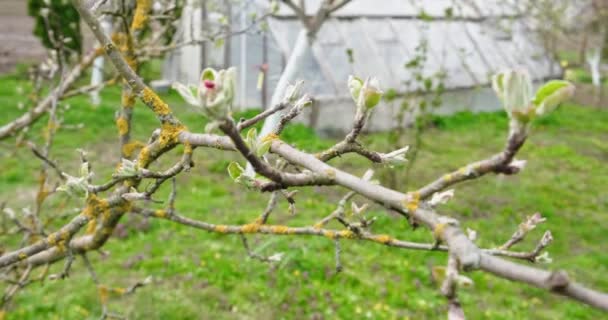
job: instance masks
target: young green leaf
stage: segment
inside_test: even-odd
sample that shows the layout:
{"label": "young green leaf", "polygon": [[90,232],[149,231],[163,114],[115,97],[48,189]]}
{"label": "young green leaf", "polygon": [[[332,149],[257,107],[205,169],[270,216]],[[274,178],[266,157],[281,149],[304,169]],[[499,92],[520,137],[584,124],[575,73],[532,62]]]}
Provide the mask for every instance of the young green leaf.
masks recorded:
{"label": "young green leaf", "polygon": [[210,68],[207,68],[202,72],[201,76],[201,81],[208,80],[214,81],[216,77],[216,73],[217,73],[214,69]]}
{"label": "young green leaf", "polygon": [[244,170],[237,162],[232,162],[228,165],[227,169],[229,174],[232,179],[236,181],[239,177],[243,174]]}
{"label": "young green leaf", "polygon": [[269,150],[272,143],[272,140],[265,140],[260,142],[257,148],[256,153],[258,157],[261,157],[266,154]]}
{"label": "young green leaf", "polygon": [[254,149],[257,143],[257,130],[256,128],[252,128],[248,130],[245,140],[246,143],[250,149]]}
{"label": "young green leaf", "polygon": [[348,87],[352,97],[356,104],[358,102],[361,89],[363,85],[363,81],[362,79],[355,76],[350,75],[348,79]]}
{"label": "young green leaf", "polygon": [[542,115],[551,111],[561,103],[569,99],[573,95],[575,87],[570,82],[563,80],[553,80],[548,82],[539,89],[534,97],[533,102],[536,107],[536,112],[538,115]]}

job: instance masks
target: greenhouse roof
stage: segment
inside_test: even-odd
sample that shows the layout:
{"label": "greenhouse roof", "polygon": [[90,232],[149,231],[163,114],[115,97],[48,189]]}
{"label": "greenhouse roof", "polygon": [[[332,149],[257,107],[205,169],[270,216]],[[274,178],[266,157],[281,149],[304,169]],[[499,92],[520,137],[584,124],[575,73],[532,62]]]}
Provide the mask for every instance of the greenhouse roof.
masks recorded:
{"label": "greenhouse roof", "polygon": [[[444,84],[447,89],[469,88],[488,84],[491,75],[504,68],[527,68],[534,79],[543,79],[557,75],[561,71],[558,65],[544,54],[542,47],[534,41],[523,25],[502,1],[471,0],[467,1],[440,0],[426,1],[391,0],[353,0],[334,14],[334,18],[326,21],[319,33],[312,49],[312,60],[299,76],[312,86],[316,96],[347,96],[346,80],[351,73],[362,77],[377,76],[383,87],[399,89],[412,79],[412,72],[403,66],[415,56],[416,48],[421,42],[427,41],[427,60],[421,72],[426,76],[430,76],[444,70],[447,76]],[[270,20],[269,27],[284,56],[289,57],[301,27],[299,20],[289,13],[289,8],[282,6],[277,17]],[[306,4],[307,12],[312,15],[321,0],[307,0]],[[455,8],[450,19],[446,19],[445,12],[448,7]],[[467,4],[455,7],[456,2]],[[425,17],[419,17],[423,10]],[[352,52],[352,60],[347,52]],[[409,86],[408,90],[418,90]],[[425,3],[422,7],[416,3]]]}
{"label": "greenhouse roof", "polygon": [[[423,12],[428,16],[436,18],[445,18],[448,11],[452,11],[452,17],[460,18],[475,19],[485,18],[489,16],[515,16],[517,11],[517,1],[511,0],[438,0],[427,1],[411,0],[352,0],[333,15],[337,17],[386,16],[415,17],[420,16]],[[305,6],[307,15],[314,15],[323,0],[305,0]],[[275,16],[282,17],[295,17],[294,13],[288,6],[283,5]],[[269,0],[256,0],[261,5],[267,5]]]}

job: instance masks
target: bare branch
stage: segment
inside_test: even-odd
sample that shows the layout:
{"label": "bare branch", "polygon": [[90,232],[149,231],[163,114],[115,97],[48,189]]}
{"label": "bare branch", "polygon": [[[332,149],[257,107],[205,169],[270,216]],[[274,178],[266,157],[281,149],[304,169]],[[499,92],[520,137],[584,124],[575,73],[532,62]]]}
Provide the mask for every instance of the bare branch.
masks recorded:
{"label": "bare branch", "polygon": [[520,224],[517,230],[511,237],[507,242],[499,247],[500,249],[507,250],[525,238],[525,236],[539,224],[545,221],[545,219],[541,217],[540,213],[536,213],[526,218],[526,221]]}
{"label": "bare branch", "polygon": [[571,281],[564,270],[552,271],[546,271],[515,263],[485,254],[482,254],[480,262],[480,269],[509,280],[521,282],[559,294],[570,297],[584,303],[603,310],[608,310],[608,295],[604,293],[593,290]]}
{"label": "bare branch", "polygon": [[524,143],[527,137],[527,130],[520,130],[512,131],[509,136],[508,141],[503,151],[487,159],[469,164],[457,170],[446,174],[416,191],[422,199],[426,199],[436,192],[443,190],[457,183],[480,177],[488,173],[497,173],[510,174],[517,173],[518,169],[510,166],[513,160],[515,155]]}
{"label": "bare branch", "polygon": [[65,178],[62,173],[63,171],[58,167],[56,163],[49,159],[47,156],[43,155],[41,151],[37,149],[35,145],[32,143],[27,144],[30,148],[33,154],[40,159],[55,171],[57,175],[61,180],[65,180]]}
{"label": "bare branch", "polygon": [[237,125],[237,129],[238,131],[242,131],[242,130],[252,126],[271,115],[284,109],[289,105],[285,103],[280,103],[273,107],[265,110],[257,115],[249,119],[241,119]]}
{"label": "bare branch", "polygon": [[279,192],[277,191],[273,191],[270,198],[266,208],[259,219],[260,224],[266,224],[270,215],[276,206],[278,201]]}
{"label": "bare branch", "polygon": [[0,127],[0,140],[5,138],[30,125],[42,116],[52,105],[55,100],[62,96],[65,91],[70,87],[79,79],[83,72],[100,53],[99,50],[93,50],[83,57],[82,61],[76,64],[59,85],[53,90],[41,101],[33,108],[18,118]]}

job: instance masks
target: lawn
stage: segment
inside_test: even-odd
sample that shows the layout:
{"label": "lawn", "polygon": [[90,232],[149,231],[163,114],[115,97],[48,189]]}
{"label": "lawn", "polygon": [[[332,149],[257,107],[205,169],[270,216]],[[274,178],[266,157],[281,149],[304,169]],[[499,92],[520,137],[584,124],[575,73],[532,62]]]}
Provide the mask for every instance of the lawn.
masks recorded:
{"label": "lawn", "polygon": [[[248,258],[239,236],[212,234],[157,220],[144,220],[136,216],[125,216],[115,236],[103,248],[103,253],[89,253],[101,281],[107,286],[126,287],[150,275],[151,284],[126,297],[108,300],[110,310],[135,319],[445,319],[445,301],[430,276],[430,267],[445,264],[445,253],[402,250],[364,242],[342,241],[342,273],[335,273],[334,243],[326,238],[251,236],[248,241],[257,253],[268,256],[281,251],[285,254],[280,263],[269,264]],[[608,292],[608,254],[604,243],[608,226],[608,114],[607,110],[568,104],[535,123],[531,136],[517,158],[528,160],[528,165],[519,175],[506,177],[492,175],[456,187],[456,197],[440,211],[460,219],[462,226],[478,231],[480,247],[493,247],[505,242],[527,215],[539,212],[548,219],[517,249],[531,249],[546,229],[552,230],[555,240],[548,249],[553,260],[546,268],[565,268],[577,281]],[[499,151],[503,146],[507,129],[507,116],[502,112],[481,114],[464,113],[434,119],[422,138],[422,148],[414,165],[409,185],[412,190],[446,172]],[[261,214],[269,195],[249,191],[231,181],[226,172],[227,163],[238,158],[235,154],[198,148],[194,154],[195,168],[179,177],[177,210],[187,216],[215,223],[238,224],[251,221]],[[71,108],[62,114],[65,129],[59,131],[51,153],[65,171],[76,174],[79,166],[77,148],[88,150],[97,184],[107,180],[118,160],[117,138],[113,117],[121,93],[118,88],[110,88],[104,91],[102,105],[94,109],[83,96],[66,101]],[[594,309],[525,285],[515,284],[478,272],[473,272],[474,287],[460,290],[461,301],[469,319],[598,319],[606,315]],[[35,283],[18,293],[6,319],[97,319],[102,312],[97,291],[81,260],[76,259],[70,278]],[[0,200],[17,209],[30,205],[34,196],[39,163],[25,147],[15,147],[14,138],[0,142]],[[310,225],[332,211],[345,190],[319,187],[302,191],[297,197],[297,214],[292,216],[284,203],[271,215],[271,222],[296,226]],[[381,207],[373,206],[370,215],[378,217],[372,231],[411,241],[432,241],[432,235],[422,228],[413,231],[402,218],[387,214]],[[5,76],[0,79],[0,123],[5,123],[23,112],[16,107],[25,99],[20,87],[27,92],[27,83],[15,76]],[[333,140],[317,138],[311,130],[300,125],[292,125],[281,137],[313,153],[331,145]],[[202,117],[183,105],[176,95],[165,95],[177,114],[192,131],[201,131],[205,124]],[[157,125],[153,115],[138,102],[135,111],[134,137],[143,141]],[[44,217],[56,216],[80,205],[80,200],[60,195],[45,205]],[[371,165],[366,161],[350,155],[333,161],[336,166],[360,175]],[[390,152],[389,134],[371,134],[363,139],[372,149]],[[405,176],[405,168],[390,169],[373,166],[382,183],[393,176],[397,181]],[[40,144],[41,120],[30,131],[27,137]],[[0,245],[9,249],[21,239],[1,235]],[[155,168],[165,168],[180,155],[175,150],[171,156],[157,164]],[[163,201],[169,190],[166,185],[157,197]],[[59,262],[50,269],[56,273],[64,266]],[[69,215],[56,221],[57,226],[69,219]],[[366,202],[359,197],[354,200],[359,204]]]}

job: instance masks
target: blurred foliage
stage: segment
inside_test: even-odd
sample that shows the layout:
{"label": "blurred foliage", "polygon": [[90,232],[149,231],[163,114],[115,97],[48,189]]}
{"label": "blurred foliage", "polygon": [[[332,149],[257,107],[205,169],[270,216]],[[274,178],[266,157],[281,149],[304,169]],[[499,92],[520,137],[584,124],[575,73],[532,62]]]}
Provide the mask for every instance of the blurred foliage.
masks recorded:
{"label": "blurred foliage", "polygon": [[65,55],[69,56],[73,53],[80,54],[82,49],[82,37],[80,29],[80,18],[78,12],[71,4],[69,0],[28,0],[28,14],[35,19],[35,24],[33,33],[40,39],[43,45],[47,48],[56,50],[60,47],[69,48],[71,50],[64,50]]}

